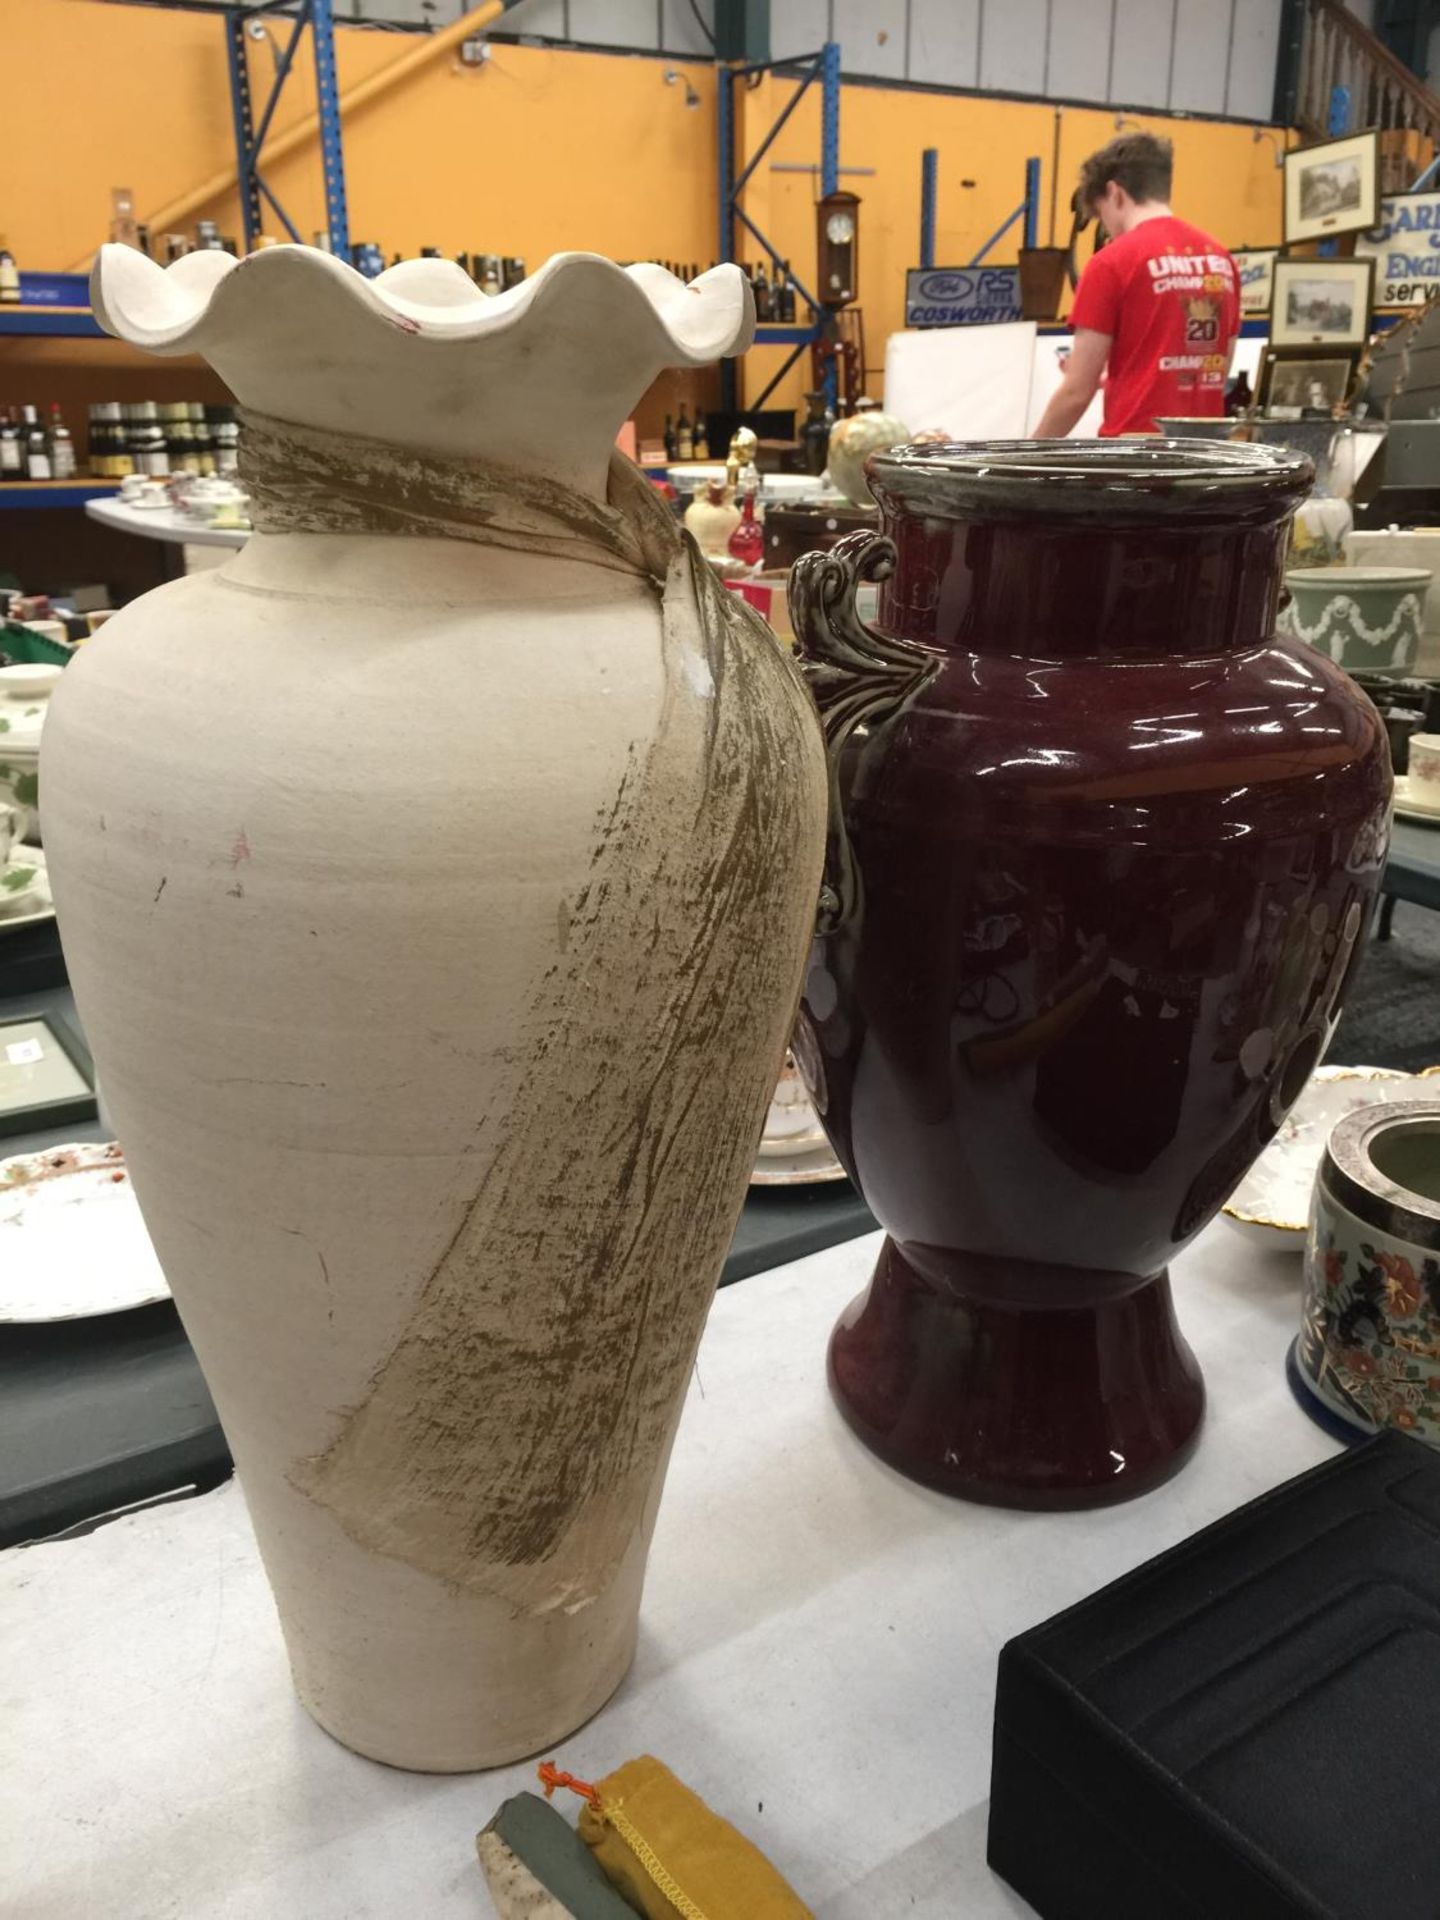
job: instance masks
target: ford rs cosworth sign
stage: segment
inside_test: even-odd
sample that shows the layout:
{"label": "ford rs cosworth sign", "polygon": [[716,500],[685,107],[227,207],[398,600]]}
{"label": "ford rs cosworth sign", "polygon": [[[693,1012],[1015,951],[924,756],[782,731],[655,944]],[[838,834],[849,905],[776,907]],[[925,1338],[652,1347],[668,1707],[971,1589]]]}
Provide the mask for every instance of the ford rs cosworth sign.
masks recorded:
{"label": "ford rs cosworth sign", "polygon": [[1022,317],[1018,266],[982,267],[965,268],[917,268],[907,272],[905,326],[912,328],[991,324],[1019,321]]}

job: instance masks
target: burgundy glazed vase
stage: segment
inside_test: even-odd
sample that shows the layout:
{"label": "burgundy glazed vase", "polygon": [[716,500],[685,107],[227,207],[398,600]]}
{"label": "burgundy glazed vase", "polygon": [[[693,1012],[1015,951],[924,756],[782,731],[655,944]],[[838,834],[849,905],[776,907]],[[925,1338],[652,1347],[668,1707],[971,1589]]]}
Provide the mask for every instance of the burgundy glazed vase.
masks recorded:
{"label": "burgundy glazed vase", "polygon": [[[828,738],[832,804],[826,888],[795,1051],[838,1154],[888,1235],[869,1289],[843,1316],[830,1343],[830,1383],[847,1420],[873,1450],[909,1476],[959,1495],[1019,1506],[1085,1506],[1138,1495],[1176,1471],[1197,1441],[1205,1390],[1173,1311],[1167,1263],[1212,1217],[1279,1125],[1323,1052],[1357,961],[1386,853],[1391,775],[1384,729],[1366,696],[1322,655],[1273,635],[1289,519],[1313,475],[1304,457],[1270,447],[1156,440],[907,447],[872,458],[882,528],[801,560],[792,573],[791,616]],[[857,616],[856,590],[879,583],[877,625]]]}

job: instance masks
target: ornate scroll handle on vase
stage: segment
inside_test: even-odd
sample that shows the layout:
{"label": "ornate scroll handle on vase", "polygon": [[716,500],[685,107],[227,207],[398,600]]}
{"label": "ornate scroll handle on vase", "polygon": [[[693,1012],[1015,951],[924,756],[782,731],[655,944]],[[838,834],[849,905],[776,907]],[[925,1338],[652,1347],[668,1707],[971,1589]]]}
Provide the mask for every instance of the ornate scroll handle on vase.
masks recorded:
{"label": "ornate scroll handle on vase", "polygon": [[804,554],[792,569],[788,593],[791,621],[799,643],[799,660],[819,710],[825,737],[829,779],[829,820],[825,869],[818,918],[818,931],[830,934],[851,916],[858,905],[859,877],[843,820],[839,768],[842,750],[857,725],[887,721],[934,677],[941,664],[940,656],[910,642],[882,635],[859,618],[855,597],[861,584],[888,579],[896,564],[896,547],[888,537],[864,531],[846,536],[829,551]]}

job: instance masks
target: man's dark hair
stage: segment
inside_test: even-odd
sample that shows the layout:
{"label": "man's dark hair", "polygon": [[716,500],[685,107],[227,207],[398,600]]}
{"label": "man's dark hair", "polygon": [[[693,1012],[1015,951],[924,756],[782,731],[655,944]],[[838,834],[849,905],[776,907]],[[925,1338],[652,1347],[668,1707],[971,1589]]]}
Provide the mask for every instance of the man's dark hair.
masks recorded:
{"label": "man's dark hair", "polygon": [[1092,212],[1111,181],[1119,185],[1137,202],[1169,201],[1173,172],[1173,145],[1170,140],[1147,132],[1122,134],[1089,157],[1080,168],[1079,199],[1086,212]]}

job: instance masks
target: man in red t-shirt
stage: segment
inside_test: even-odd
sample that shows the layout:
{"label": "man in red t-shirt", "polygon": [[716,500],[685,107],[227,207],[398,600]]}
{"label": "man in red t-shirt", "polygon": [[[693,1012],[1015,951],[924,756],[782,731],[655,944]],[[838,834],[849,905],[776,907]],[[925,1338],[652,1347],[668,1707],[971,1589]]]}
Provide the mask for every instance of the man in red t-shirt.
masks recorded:
{"label": "man in red t-shirt", "polygon": [[1034,431],[1038,439],[1063,437],[1077,424],[1105,373],[1102,436],[1158,432],[1158,416],[1221,416],[1231,350],[1239,329],[1239,279],[1232,256],[1206,233],[1173,215],[1169,204],[1174,156],[1171,142],[1148,133],[1125,134],[1091,156],[1080,170],[1080,207],[1096,215],[1110,241],[1091,258],[1080,279],[1070,316],[1075,341],[1061,383]]}

